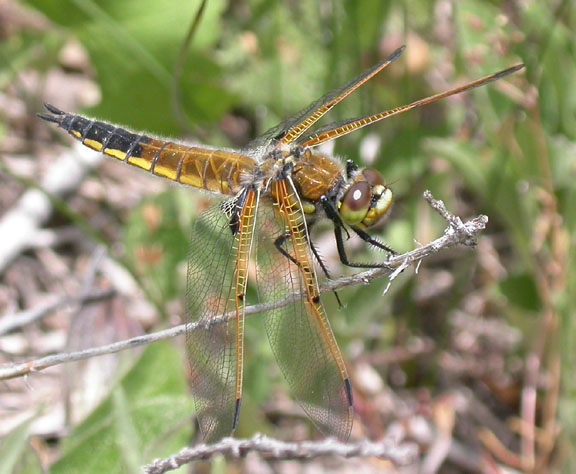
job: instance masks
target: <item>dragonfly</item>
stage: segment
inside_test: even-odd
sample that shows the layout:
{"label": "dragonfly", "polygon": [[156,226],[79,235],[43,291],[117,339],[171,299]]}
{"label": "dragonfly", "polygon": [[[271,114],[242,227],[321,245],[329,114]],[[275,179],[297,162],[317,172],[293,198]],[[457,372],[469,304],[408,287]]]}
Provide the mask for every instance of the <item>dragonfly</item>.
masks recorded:
{"label": "dragonfly", "polygon": [[312,128],[320,118],[399,57],[405,50],[401,48],[348,82],[325,95],[238,150],[212,148],[202,145],[176,143],[129,131],[118,126],[62,111],[50,104],[44,104],[49,113],[38,114],[40,118],[56,124],[89,148],[172,181],[218,195],[219,199],[194,220],[190,242],[186,292],[187,330],[186,344],[191,373],[191,389],[200,431],[205,441],[214,441],[234,433],[238,423],[242,397],[245,344],[246,293],[249,273],[255,273],[257,293],[261,303],[271,303],[285,299],[288,304],[272,306],[262,316],[269,341],[276,359],[294,397],[320,432],[345,441],[350,435],[354,413],[351,383],[343,356],[336,341],[320,296],[316,263],[327,279],[331,276],[310,237],[311,228],[322,218],[332,222],[338,256],[344,265],[356,268],[386,267],[386,263],[360,263],[350,260],[344,243],[353,233],[370,246],[392,253],[389,247],[370,234],[369,230],[384,219],[393,204],[393,193],[380,172],[372,168],[361,168],[349,159],[346,163],[317,151],[316,147],[366,126],[459,93],[496,81],[525,67],[520,64],[443,92],[386,111]]}

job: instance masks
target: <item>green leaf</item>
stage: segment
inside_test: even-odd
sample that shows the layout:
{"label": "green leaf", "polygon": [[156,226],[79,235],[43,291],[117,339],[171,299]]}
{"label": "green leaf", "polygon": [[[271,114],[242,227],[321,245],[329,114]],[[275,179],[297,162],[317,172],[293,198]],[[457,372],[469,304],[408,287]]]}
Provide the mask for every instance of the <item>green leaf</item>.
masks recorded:
{"label": "green leaf", "polygon": [[541,310],[541,302],[535,282],[532,276],[526,273],[521,274],[514,274],[500,282],[500,291],[507,297],[509,302],[522,309],[535,312]]}
{"label": "green leaf", "polygon": [[[88,112],[94,115],[139,130],[146,129],[162,134],[173,134],[181,128],[172,102],[174,67],[189,25],[197,11],[199,1],[177,2],[166,0],[154,0],[100,1],[86,0],[41,2],[34,0],[29,2],[59,25],[65,27],[87,50],[102,92],[102,101]],[[209,56],[201,51],[219,38],[218,18],[225,3],[220,0],[209,2],[201,25],[193,39],[192,50],[185,60],[178,88],[182,91],[183,110],[191,113],[190,118],[192,122],[212,121],[220,117],[232,104],[232,96],[219,85],[220,69]]]}
{"label": "green leaf", "polygon": [[141,466],[155,457],[169,455],[188,443],[191,425],[192,403],[185,382],[185,371],[180,354],[171,342],[162,342],[147,346],[139,360],[102,404],[64,440],[61,458],[50,467],[54,473],[72,473],[83,472],[111,474],[115,473],[138,472]]}
{"label": "green leaf", "polygon": [[29,447],[28,442],[29,430],[31,423],[35,420],[35,415],[19,425],[0,440],[0,474],[12,474],[20,471],[24,455],[26,451]]}

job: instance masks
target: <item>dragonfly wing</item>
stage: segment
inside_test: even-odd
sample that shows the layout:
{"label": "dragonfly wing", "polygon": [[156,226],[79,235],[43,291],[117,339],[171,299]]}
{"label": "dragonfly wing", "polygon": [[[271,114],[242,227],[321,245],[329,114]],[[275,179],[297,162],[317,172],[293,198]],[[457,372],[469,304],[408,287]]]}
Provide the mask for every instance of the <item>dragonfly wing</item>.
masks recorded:
{"label": "dragonfly wing", "polygon": [[[275,356],[294,396],[299,402],[308,416],[323,434],[337,437],[344,440],[348,438],[351,429],[353,412],[350,384],[342,356],[335,340],[319,296],[314,270],[311,264],[311,258],[303,216],[298,206],[288,210],[284,190],[279,202],[275,202],[276,218],[268,208],[259,217],[257,283],[260,302],[271,302],[291,297],[296,292],[304,296],[297,297],[288,305],[267,311],[264,315],[265,328]],[[274,248],[274,242],[282,235],[290,234],[284,249],[301,264],[297,265]],[[282,218],[283,226],[279,229],[277,223]],[[282,206],[285,211],[278,211]],[[283,213],[287,215],[278,218]]]}
{"label": "dragonfly wing", "polygon": [[255,191],[248,191],[238,200],[225,201],[206,210],[195,221],[191,238],[186,299],[188,318],[188,324],[186,340],[191,369],[191,387],[201,431],[205,441],[214,441],[231,434],[236,426],[240,405],[242,385],[244,317],[244,300],[248,268],[258,197]]}
{"label": "dragonfly wing", "polygon": [[301,135],[297,138],[296,142],[304,147],[314,147],[331,140],[335,139],[371,124],[387,118],[405,113],[410,110],[435,102],[446,97],[458,94],[465,91],[479,87],[500,79],[523,68],[524,64],[520,64],[482,78],[414,102],[382,112],[366,116],[328,124],[317,129],[309,134]]}
{"label": "dragonfly wing", "polygon": [[243,150],[245,154],[253,154],[254,151],[266,148],[273,139],[276,139],[283,143],[288,144],[293,142],[303,133],[308,129],[337,104],[382,70],[401,55],[405,47],[401,47],[389,56],[357,76],[343,85],[329,92],[306,107],[267,131],[248,144],[247,150]]}

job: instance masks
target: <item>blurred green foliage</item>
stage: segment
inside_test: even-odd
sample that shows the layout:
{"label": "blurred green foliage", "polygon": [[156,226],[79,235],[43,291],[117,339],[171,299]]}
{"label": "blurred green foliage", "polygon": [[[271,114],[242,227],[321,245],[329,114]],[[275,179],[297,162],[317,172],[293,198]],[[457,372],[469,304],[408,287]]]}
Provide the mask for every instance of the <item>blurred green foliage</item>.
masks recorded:
{"label": "blurred green foliage", "polygon": [[[177,123],[171,112],[170,90],[173,79],[173,69],[182,41],[186,34],[189,19],[193,17],[197,9],[197,2],[149,1],[102,1],[81,0],[72,1],[28,2],[43,13],[59,27],[49,34],[61,37],[64,30],[82,44],[88,54],[102,93],[102,101],[89,112],[93,114],[140,129],[151,128],[157,133],[168,134],[177,132]],[[219,84],[222,71],[209,54],[190,54],[181,76],[184,103],[194,114],[196,120],[213,120],[221,116],[231,105],[232,98]],[[220,36],[219,20],[224,4],[221,0],[210,2],[195,40],[197,47],[204,50],[215,45]]]}
{"label": "blurred green foliage", "polygon": [[140,472],[140,466],[154,458],[169,455],[188,443],[190,435],[190,424],[183,421],[182,414],[193,411],[193,404],[187,391],[180,354],[172,344],[164,342],[146,347],[136,364],[119,381],[108,396],[90,416],[74,429],[74,433],[64,440],[61,457],[52,467],[52,472],[67,473],[87,472],[132,473]]}
{"label": "blurred green foliage", "polygon": [[[49,0],[25,2],[45,15],[52,23],[48,32],[25,34],[0,46],[6,64],[0,67],[0,87],[10,83],[19,72],[32,67],[44,72],[56,66],[64,44],[77,41],[87,52],[93,77],[101,90],[101,102],[83,112],[157,134],[201,136],[209,145],[231,145],[220,124],[223,117],[249,118],[259,134],[337,85],[341,84],[405,42],[409,46],[404,56],[339,106],[330,116],[335,120],[385,110],[524,61],[526,71],[473,92],[364,129],[336,142],[334,153],[362,163],[361,146],[368,134],[377,135],[382,145],[372,164],[391,182],[399,203],[382,234],[385,241],[400,252],[413,248],[413,239],[428,241],[440,235],[446,225],[423,204],[422,190],[429,189],[457,214],[467,217],[485,213],[491,218],[487,234],[495,239],[503,276],[477,277],[483,266],[474,251],[461,252],[444,266],[456,278],[450,296],[432,309],[420,307],[412,297],[419,275],[402,274],[383,298],[384,280],[341,293],[348,308],[340,312],[330,294],[323,296],[334,330],[345,354],[353,341],[374,352],[401,343],[407,332],[432,334],[441,341],[447,332],[446,314],[460,307],[464,296],[474,290],[484,295],[493,314],[510,322],[524,333],[523,354],[531,352],[538,337],[546,336],[544,361],[561,356],[563,381],[558,416],[568,441],[576,436],[574,327],[576,283],[575,279],[576,177],[576,6],[570,2],[499,2],[478,0],[409,2],[325,1],[272,2],[267,0],[211,1],[184,61],[178,81],[180,107],[189,120],[183,124],[174,107],[174,67],[199,2],[160,0]],[[174,188],[141,204],[126,221],[124,237],[127,258],[148,294],[161,304],[182,296],[188,229],[194,205],[193,191]],[[150,352],[164,364],[135,367],[131,384],[121,383],[87,423],[74,429],[54,472],[75,472],[74,449],[82,446],[82,460],[90,466],[90,456],[122,456],[119,452],[105,454],[93,448],[104,435],[112,451],[129,438],[125,453],[127,470],[145,461],[140,452],[153,441],[132,439],[135,432],[162,433],[178,416],[166,418],[166,407],[183,407],[181,388],[172,393],[178,377],[173,375],[163,406],[151,404],[142,419],[137,409],[126,411],[126,427],[116,431],[114,410],[145,399],[148,384],[160,384],[155,377],[175,362],[163,360],[170,349],[165,345],[147,349],[141,363],[155,364]],[[239,435],[274,429],[258,410],[282,382],[257,318],[248,318],[246,383]],[[544,314],[553,314],[559,329],[547,332],[540,323]],[[151,227],[146,213],[151,208],[162,217]],[[157,253],[143,266],[141,249]],[[576,466],[574,454],[564,454],[566,466]],[[433,374],[424,383],[434,387]],[[363,259],[382,257],[375,253]]]}

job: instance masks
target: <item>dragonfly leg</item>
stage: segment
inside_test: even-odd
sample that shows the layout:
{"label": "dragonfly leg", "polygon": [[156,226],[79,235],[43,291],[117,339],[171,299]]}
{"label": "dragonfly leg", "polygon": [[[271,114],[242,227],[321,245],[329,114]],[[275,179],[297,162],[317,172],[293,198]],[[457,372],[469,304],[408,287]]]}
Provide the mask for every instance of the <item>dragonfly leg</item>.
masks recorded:
{"label": "dragonfly leg", "polygon": [[[322,197],[320,200],[325,212],[327,216],[334,224],[334,230],[338,253],[340,260],[344,265],[356,268],[390,268],[388,264],[384,263],[360,263],[350,262],[350,261],[346,253],[342,231],[346,232],[348,239],[350,236],[345,226],[337,212],[326,197]],[[384,244],[373,238],[363,230],[351,227],[354,232],[363,240],[368,243],[391,254],[397,254],[394,251]]]}
{"label": "dragonfly leg", "polygon": [[[346,233],[346,240],[350,239],[350,235],[346,227],[340,217],[337,211],[326,196],[321,196],[320,201],[322,206],[328,219],[332,221],[335,227],[338,227]],[[348,161],[351,162],[351,160]]]}
{"label": "dragonfly leg", "polygon": [[274,241],[274,245],[279,252],[293,263],[298,266],[299,266],[299,262],[287,251],[283,248],[283,244],[287,241],[287,237],[284,233],[283,235],[281,235]]}
{"label": "dragonfly leg", "polygon": [[[299,267],[299,262],[291,255],[284,249],[283,245],[287,239],[287,235],[281,235],[274,241],[274,245],[279,252],[293,263]],[[320,266],[327,279],[332,279],[332,278],[321,256],[312,241],[308,241],[313,254]],[[338,303],[340,309],[345,308],[337,293],[334,289],[333,292]]]}
{"label": "dragonfly leg", "polygon": [[357,164],[353,161],[351,160],[347,160],[346,163],[346,176],[348,180],[351,180],[357,172],[359,168]]}
{"label": "dragonfly leg", "polygon": [[[342,227],[338,225],[335,225],[334,230],[338,252],[341,263],[347,266],[355,268],[383,268],[392,269],[387,263],[358,263],[350,261],[346,253],[342,231]],[[370,238],[370,240],[366,240],[359,234],[360,237],[367,242],[379,248],[392,252],[383,244],[371,238],[367,233],[362,233],[366,236]],[[376,242],[380,245],[376,245],[372,242]],[[357,229],[352,229],[357,233]]]}
{"label": "dragonfly leg", "polygon": [[221,209],[229,218],[229,228],[234,236],[238,233],[239,227],[240,215],[246,199],[247,194],[246,190],[243,190],[240,195],[230,200],[221,202]]}
{"label": "dragonfly leg", "polygon": [[352,227],[352,229],[361,239],[370,244],[380,249],[384,250],[393,256],[399,255],[398,253],[389,247],[385,244],[373,238],[366,232],[361,229],[359,229]]}
{"label": "dragonfly leg", "polygon": [[[312,241],[308,242],[316,259],[324,273],[327,279],[332,279],[332,278],[321,256]],[[344,307],[343,303],[342,303],[336,290],[332,290],[337,301],[339,306],[339,309],[343,309]]]}

